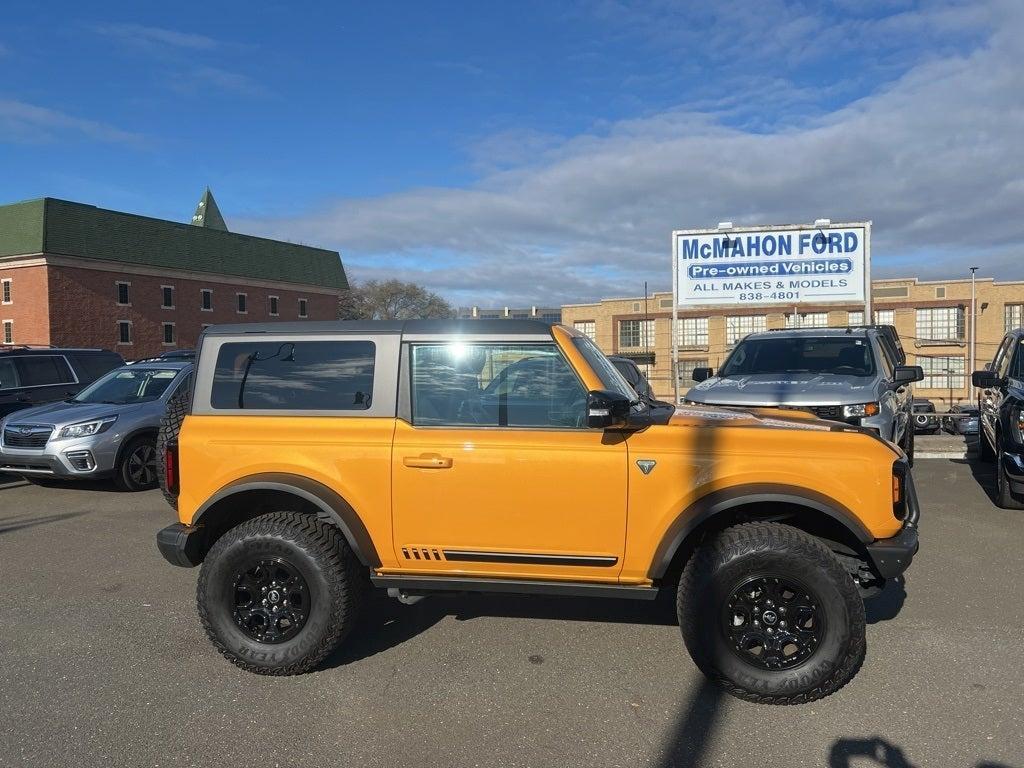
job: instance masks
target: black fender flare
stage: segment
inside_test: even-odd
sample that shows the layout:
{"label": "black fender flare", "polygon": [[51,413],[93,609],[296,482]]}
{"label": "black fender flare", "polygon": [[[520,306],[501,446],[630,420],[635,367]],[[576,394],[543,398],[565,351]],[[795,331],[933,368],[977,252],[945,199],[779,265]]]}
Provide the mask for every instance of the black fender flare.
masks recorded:
{"label": "black fender flare", "polygon": [[302,499],[317,508],[320,516],[331,521],[341,530],[349,546],[362,564],[369,568],[379,568],[381,562],[373,542],[361,519],[352,506],[340,494],[318,481],[299,475],[284,473],[261,473],[234,480],[212,495],[198,510],[193,518],[192,526],[202,525],[202,518],[209,510],[224,500],[242,493],[257,491],[272,491],[286,493]]}
{"label": "black fender flare", "polygon": [[841,525],[863,544],[872,543],[875,539],[854,514],[847,508],[829,497],[806,488],[776,484],[745,484],[712,492],[695,501],[679,514],[665,532],[653,558],[648,576],[653,579],[663,578],[676,553],[690,534],[713,516],[747,504],[775,503],[800,506],[825,515]]}

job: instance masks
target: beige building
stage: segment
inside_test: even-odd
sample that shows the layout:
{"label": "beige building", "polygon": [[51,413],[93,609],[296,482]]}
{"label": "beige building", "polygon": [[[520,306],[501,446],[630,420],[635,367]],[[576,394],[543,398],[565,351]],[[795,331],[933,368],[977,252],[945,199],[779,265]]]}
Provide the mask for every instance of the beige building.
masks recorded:
{"label": "beige building", "polygon": [[[977,330],[976,362],[970,361],[971,279],[928,281],[908,278],[873,280],[872,297],[876,323],[896,325],[910,364],[922,365],[926,378],[915,386],[915,395],[932,399],[939,411],[970,399],[970,373],[991,359],[1006,329],[1024,326],[1024,281],[998,283],[991,278],[976,279]],[[678,322],[680,393],[692,385],[691,372],[696,367],[711,367],[717,370],[740,338],[753,331],[792,326],[842,326],[864,324],[863,305],[800,305],[793,307],[748,304],[739,306],[680,308]],[[590,335],[605,353],[632,357],[645,369],[657,395],[670,400],[673,394],[672,373],[672,294],[666,291],[646,298],[614,298],[588,304],[564,305],[561,320]]]}

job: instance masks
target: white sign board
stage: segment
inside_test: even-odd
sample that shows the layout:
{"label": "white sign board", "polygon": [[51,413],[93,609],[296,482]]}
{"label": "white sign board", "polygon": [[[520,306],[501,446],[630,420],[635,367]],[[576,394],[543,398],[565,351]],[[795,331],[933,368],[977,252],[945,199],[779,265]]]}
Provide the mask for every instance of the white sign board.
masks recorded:
{"label": "white sign board", "polygon": [[801,225],[678,231],[673,233],[674,281],[676,306],[765,304],[819,304],[828,302],[865,303],[865,287],[870,277],[870,222],[821,226]]}

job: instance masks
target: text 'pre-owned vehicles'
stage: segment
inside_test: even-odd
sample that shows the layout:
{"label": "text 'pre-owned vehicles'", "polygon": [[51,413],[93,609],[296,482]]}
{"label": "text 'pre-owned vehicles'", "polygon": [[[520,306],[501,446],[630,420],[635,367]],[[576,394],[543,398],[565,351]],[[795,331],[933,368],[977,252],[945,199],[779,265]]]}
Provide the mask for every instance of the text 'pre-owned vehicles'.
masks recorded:
{"label": "text 'pre-owned vehicles'", "polygon": [[980,421],[979,450],[982,459],[996,462],[997,487],[996,502],[1000,507],[1010,509],[1024,509],[1024,327],[1007,333],[1000,344],[992,361],[985,370],[972,372],[972,384],[980,389],[979,402]]}
{"label": "text 'pre-owned vehicles'", "polygon": [[805,412],[649,407],[589,338],[571,328],[534,321],[470,321],[284,323],[212,327],[202,335],[191,396],[172,397],[161,431],[165,490],[181,521],[159,532],[156,543],[167,560],[183,567],[201,564],[197,593],[199,614],[210,639],[224,656],[245,669],[266,674],[295,674],[313,669],[352,629],[371,584],[404,601],[444,590],[653,599],[663,591],[674,597],[685,642],[699,668],[737,696],[763,703],[797,703],[827,696],[854,675],[866,648],[863,598],[906,569],[918,548],[918,505],[905,455],[867,429],[819,420]]}
{"label": "text 'pre-owned vehicles'", "polygon": [[924,378],[920,366],[908,366],[897,334],[892,326],[859,326],[846,328],[788,328],[750,334],[740,341],[715,376],[711,368],[698,368],[692,373],[697,385],[689,389],[684,400],[691,403],[747,407],[753,406],[808,410],[823,419],[842,421],[869,429],[901,447],[912,464],[915,438],[911,384]]}
{"label": "text 'pre-owned vehicles'", "polygon": [[0,471],[18,474],[33,482],[68,481],[111,477],[120,489],[136,491],[155,487],[157,483],[156,446],[157,431],[169,397],[180,389],[187,388],[192,364],[185,362],[148,361],[116,368],[100,378],[71,398],[18,411],[0,421]]}
{"label": "text 'pre-owned vehicles'", "polygon": [[68,349],[42,346],[0,345],[0,417],[36,405],[66,399],[111,370],[124,364],[120,355],[112,351],[97,349]]}

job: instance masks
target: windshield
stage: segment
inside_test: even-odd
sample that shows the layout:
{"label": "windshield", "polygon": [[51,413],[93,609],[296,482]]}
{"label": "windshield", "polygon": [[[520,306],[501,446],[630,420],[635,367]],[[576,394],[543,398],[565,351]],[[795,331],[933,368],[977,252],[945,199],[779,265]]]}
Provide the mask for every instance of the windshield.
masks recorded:
{"label": "windshield", "polygon": [[152,401],[158,399],[166,390],[178,374],[179,370],[131,367],[116,369],[84,389],[69,402],[80,403],[96,403],[123,404]]}
{"label": "windshield", "polygon": [[623,395],[633,401],[637,399],[637,394],[627,381],[608,358],[601,352],[589,337],[577,336],[572,338],[574,344],[583,356],[588,364],[600,379],[605,389]]}
{"label": "windshield", "polygon": [[875,371],[874,357],[867,339],[863,337],[789,337],[749,339],[739,344],[718,373],[722,377],[748,375],[794,373],[804,373],[861,376],[872,376]]}

